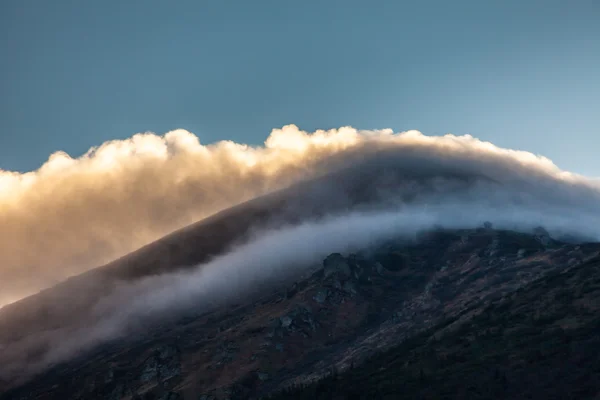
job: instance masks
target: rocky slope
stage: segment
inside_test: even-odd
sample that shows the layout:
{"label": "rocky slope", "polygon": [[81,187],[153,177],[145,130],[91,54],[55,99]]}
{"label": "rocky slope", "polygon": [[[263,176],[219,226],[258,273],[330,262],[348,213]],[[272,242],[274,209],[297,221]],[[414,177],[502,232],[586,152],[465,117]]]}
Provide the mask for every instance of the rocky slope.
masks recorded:
{"label": "rocky slope", "polygon": [[556,270],[522,287],[506,297],[468,309],[461,315],[445,319],[437,325],[410,338],[394,348],[377,353],[367,361],[353,368],[333,373],[317,382],[290,387],[269,398],[273,400],[284,399],[442,399],[600,399],[600,259],[596,257],[588,262]]}
{"label": "rocky slope", "polygon": [[[466,371],[473,377],[482,371],[476,360],[498,360],[499,369],[474,384],[479,394],[490,376],[501,383],[513,379],[513,368],[530,354],[518,348],[493,346],[500,337],[521,337],[535,342],[535,333],[522,319],[567,330],[582,327],[581,340],[594,340],[589,330],[594,318],[582,319],[578,315],[592,315],[597,301],[595,280],[600,244],[569,244],[553,240],[542,230],[529,234],[493,230],[488,226],[474,230],[439,230],[422,235],[413,243],[392,241],[358,254],[332,254],[323,261],[323,268],[287,287],[237,305],[198,315],[191,311],[177,319],[128,339],[106,344],[78,358],[56,366],[17,387],[11,382],[0,383],[1,399],[248,399],[275,394],[288,388],[297,388],[281,395],[302,398],[320,393],[333,398],[335,394],[398,398],[397,393],[403,392],[409,398],[452,398],[464,392],[458,377]],[[484,336],[475,358],[466,344]],[[403,380],[396,380],[382,372],[388,370],[405,374]],[[435,352],[436,340],[444,343],[443,351]],[[449,379],[447,385],[432,385],[444,377]],[[589,359],[576,360],[585,368]],[[339,374],[334,378],[328,377],[333,369]],[[582,306],[588,314],[578,313]],[[575,388],[576,381],[565,386]]]}

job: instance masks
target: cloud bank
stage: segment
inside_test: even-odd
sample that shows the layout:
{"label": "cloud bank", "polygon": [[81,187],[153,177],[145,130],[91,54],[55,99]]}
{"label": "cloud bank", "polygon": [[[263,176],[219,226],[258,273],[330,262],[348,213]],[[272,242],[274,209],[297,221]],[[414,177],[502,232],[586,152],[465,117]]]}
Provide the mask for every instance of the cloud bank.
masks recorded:
{"label": "cloud bank", "polygon": [[[240,202],[362,161],[383,150],[413,169],[424,169],[435,161],[441,168],[451,166],[461,168],[469,173],[484,173],[489,177],[522,185],[525,192],[533,181],[537,189],[546,189],[548,195],[555,196],[557,187],[566,202],[568,196],[579,196],[582,189],[595,188],[590,193],[597,195],[596,184],[582,177],[562,171],[546,158],[525,152],[503,149],[469,136],[427,137],[416,131],[394,133],[390,130],[361,131],[348,127],[326,131],[304,132],[292,124],[273,131],[262,146],[254,147],[227,141],[204,146],[195,135],[184,130],[176,130],[161,136],[149,133],[135,135],[129,139],[107,142],[75,159],[63,152],[54,153],[39,170],[23,174],[0,170],[0,282],[11,282],[0,287],[0,305],[18,299],[121,256],[166,234]],[[569,186],[578,188],[573,195],[565,191]]]}

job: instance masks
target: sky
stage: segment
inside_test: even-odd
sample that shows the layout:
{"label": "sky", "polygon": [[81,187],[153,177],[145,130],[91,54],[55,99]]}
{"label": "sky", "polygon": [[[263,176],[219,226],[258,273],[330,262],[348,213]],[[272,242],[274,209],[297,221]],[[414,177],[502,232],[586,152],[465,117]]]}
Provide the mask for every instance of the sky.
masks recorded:
{"label": "sky", "polygon": [[351,126],[360,129],[418,130],[428,135],[469,134],[500,146],[529,151],[549,157],[561,168],[590,176],[600,177],[600,36],[600,2],[596,0],[449,1],[225,0],[126,0],[83,1],[1,0],[0,11],[0,169],[24,172],[39,168],[54,151],[62,150],[75,157],[108,140],[127,138],[138,132],[152,131],[161,134],[181,127],[195,133],[204,144],[226,139],[260,146],[273,129],[294,123],[306,131]]}

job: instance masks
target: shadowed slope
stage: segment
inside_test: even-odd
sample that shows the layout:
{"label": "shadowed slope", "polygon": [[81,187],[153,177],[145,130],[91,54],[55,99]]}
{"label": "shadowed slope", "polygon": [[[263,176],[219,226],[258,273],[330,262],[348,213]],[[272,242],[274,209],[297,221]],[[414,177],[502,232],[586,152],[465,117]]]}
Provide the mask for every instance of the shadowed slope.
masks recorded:
{"label": "shadowed slope", "polygon": [[[348,255],[332,254],[323,261],[323,269],[281,290],[264,292],[259,298],[247,299],[242,304],[226,306],[205,314],[197,314],[194,310],[144,332],[112,342],[53,367],[1,398],[151,399],[254,399],[292,385],[301,385],[321,379],[333,368],[343,371],[353,365],[358,366],[378,353],[394,347],[424,330],[435,328],[436,336],[465,338],[463,334],[451,332],[485,315],[490,305],[499,305],[528,293],[532,284],[547,276],[558,284],[539,287],[520,304],[534,305],[529,314],[552,312],[557,296],[544,297],[545,289],[565,291],[563,287],[573,270],[583,272],[593,267],[600,249],[598,244],[568,245],[558,242],[543,243],[534,235],[488,229],[440,230],[421,235],[414,244],[394,239],[366,252]],[[394,357],[395,351],[385,360],[395,371],[402,368],[411,374],[402,375],[409,383],[428,352],[417,353],[410,365],[402,367],[404,357]],[[366,375],[358,378],[378,381],[391,375],[389,382],[395,382],[394,373],[386,373],[385,364],[375,369],[358,369]],[[587,273],[574,283],[591,287],[574,291],[584,295],[597,288]],[[520,318],[516,323],[504,324],[506,331],[522,327]],[[566,308],[559,318],[581,315]],[[434,372],[428,363],[421,367],[430,377]],[[521,309],[509,306],[508,311],[518,317]],[[510,355],[501,346],[497,346],[500,355]],[[448,356],[447,365],[451,367],[457,363]],[[436,325],[449,319],[455,324]],[[476,376],[484,372],[480,369],[471,371]],[[365,389],[377,388],[369,382]],[[487,326],[483,326],[476,332],[484,332]],[[565,324],[577,322],[564,319]],[[460,384],[460,376],[453,381]]]}

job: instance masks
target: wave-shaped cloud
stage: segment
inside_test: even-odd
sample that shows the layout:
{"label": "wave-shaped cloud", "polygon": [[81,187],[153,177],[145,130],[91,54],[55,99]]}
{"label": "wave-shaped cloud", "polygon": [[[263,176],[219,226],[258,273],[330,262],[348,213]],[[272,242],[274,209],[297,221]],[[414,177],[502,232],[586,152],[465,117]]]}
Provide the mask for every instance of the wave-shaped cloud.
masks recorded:
{"label": "wave-shaped cloud", "polygon": [[532,196],[560,197],[562,204],[569,202],[578,207],[589,206],[589,199],[598,195],[597,184],[583,177],[562,171],[546,158],[526,152],[504,149],[468,136],[429,137],[415,131],[394,134],[391,130],[361,131],[348,127],[326,131],[304,132],[292,124],[273,131],[262,146],[252,146],[226,141],[204,146],[195,135],[184,130],[176,130],[161,136],[149,133],[135,135],[129,139],[107,142],[75,159],[63,152],[54,153],[39,170],[26,173],[0,171],[0,282],[11,282],[0,286],[0,304],[15,300],[123,255],[168,233],[225,208],[265,193],[357,163],[383,151],[412,170],[426,169],[434,162],[441,168],[457,168],[469,174],[477,173],[507,183],[513,183]]}

